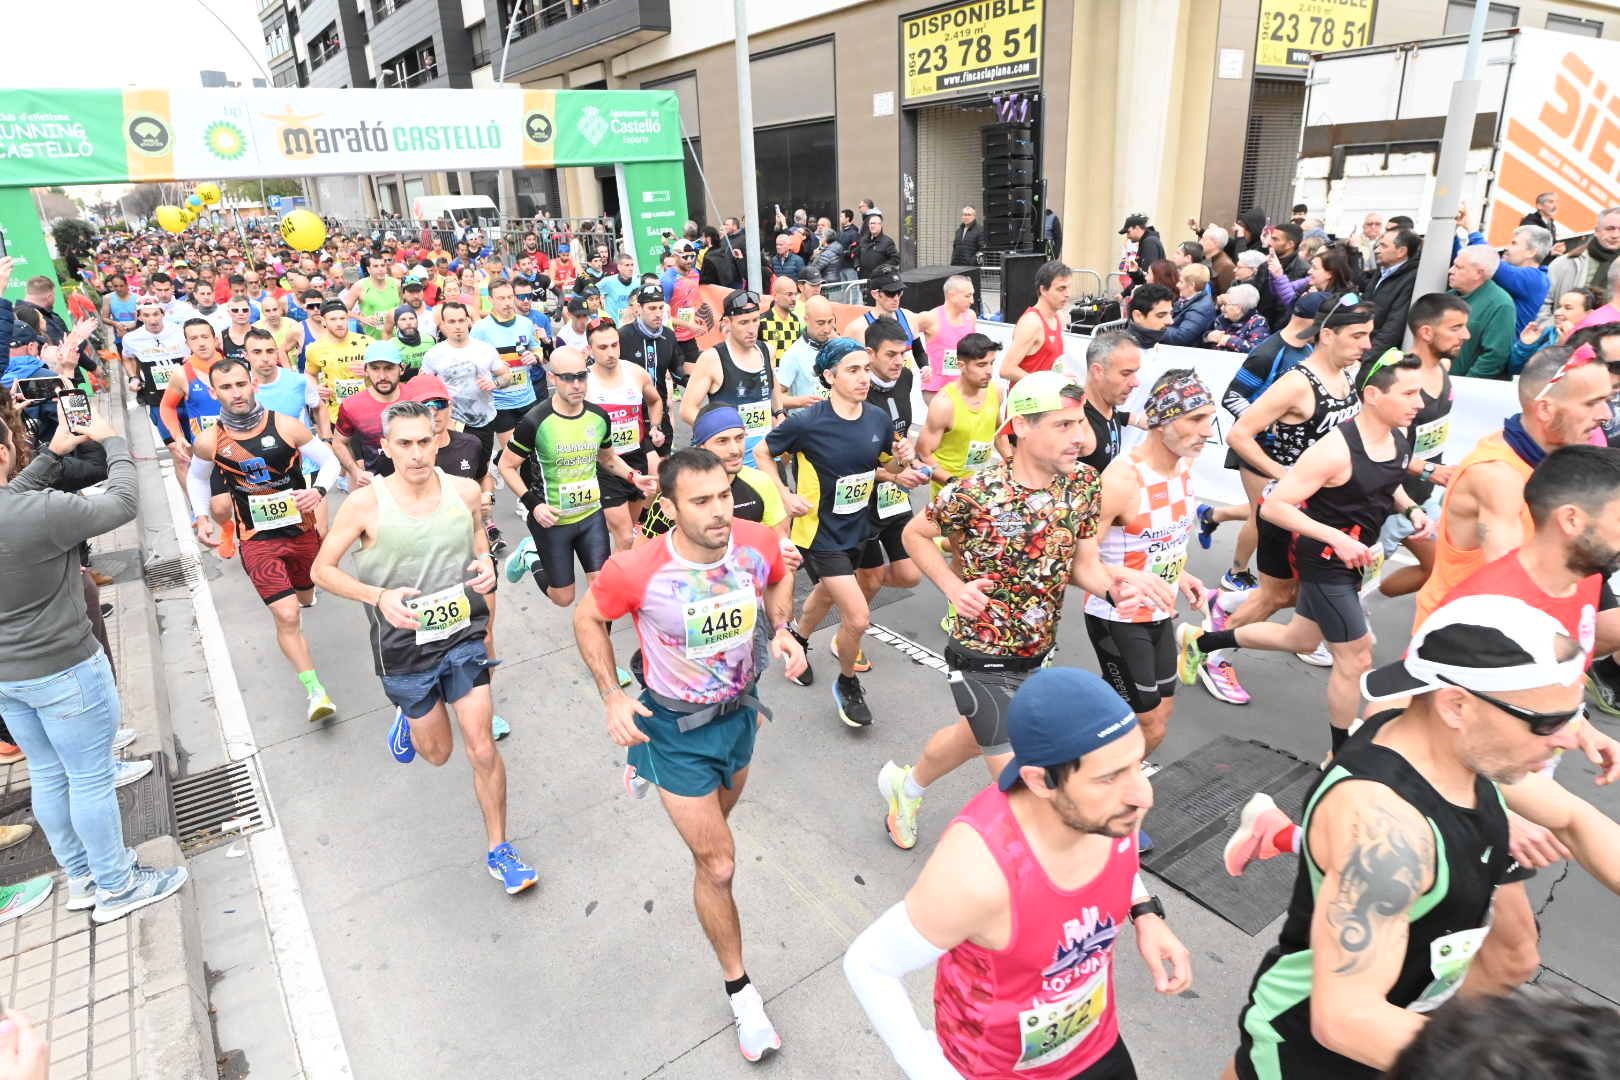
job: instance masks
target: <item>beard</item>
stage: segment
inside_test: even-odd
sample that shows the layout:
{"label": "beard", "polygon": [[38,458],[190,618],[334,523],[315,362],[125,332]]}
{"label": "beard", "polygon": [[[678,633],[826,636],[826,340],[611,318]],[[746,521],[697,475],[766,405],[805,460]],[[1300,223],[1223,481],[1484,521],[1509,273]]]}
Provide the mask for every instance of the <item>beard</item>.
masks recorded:
{"label": "beard", "polygon": [[1620,570],[1620,549],[1605,546],[1597,536],[1595,530],[1590,528],[1574,539],[1566,564],[1570,571],[1584,577],[1595,573],[1606,579]]}
{"label": "beard", "polygon": [[1141,813],[1136,807],[1107,817],[1092,819],[1082,815],[1071,799],[1060,791],[1055,793],[1052,804],[1062,822],[1074,831],[1090,835],[1102,835],[1117,839],[1128,836],[1135,832],[1140,823]]}

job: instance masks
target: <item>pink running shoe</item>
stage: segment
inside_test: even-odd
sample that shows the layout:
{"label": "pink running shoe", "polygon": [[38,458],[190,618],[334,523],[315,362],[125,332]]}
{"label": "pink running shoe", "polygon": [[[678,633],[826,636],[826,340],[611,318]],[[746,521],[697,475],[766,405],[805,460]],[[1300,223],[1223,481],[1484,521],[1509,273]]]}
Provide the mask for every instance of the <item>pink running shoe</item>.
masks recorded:
{"label": "pink running shoe", "polygon": [[1227,871],[1232,877],[1241,876],[1248,865],[1255,860],[1266,860],[1284,853],[1273,844],[1273,839],[1280,830],[1292,823],[1275,804],[1272,798],[1264,793],[1255,793],[1243,808],[1238,827],[1224,847],[1224,860]]}
{"label": "pink running shoe", "polygon": [[1219,700],[1236,705],[1244,705],[1249,703],[1251,699],[1249,693],[1241,686],[1231,663],[1225,660],[1211,661],[1206,662],[1198,668],[1199,679],[1210,694]]}

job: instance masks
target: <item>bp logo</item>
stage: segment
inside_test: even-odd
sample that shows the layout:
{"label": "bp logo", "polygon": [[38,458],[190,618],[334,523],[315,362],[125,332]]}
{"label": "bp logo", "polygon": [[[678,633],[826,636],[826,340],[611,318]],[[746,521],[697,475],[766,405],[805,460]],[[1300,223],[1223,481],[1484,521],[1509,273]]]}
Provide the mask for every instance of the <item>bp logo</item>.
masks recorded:
{"label": "bp logo", "polygon": [[610,130],[610,123],[602,114],[599,108],[595,106],[587,106],[583,110],[577,125],[578,133],[593,146],[598,145]]}
{"label": "bp logo", "polygon": [[204,142],[209,152],[218,159],[231,162],[245,154],[246,144],[245,136],[240,128],[230,122],[220,121],[209,125],[204,134]]}
{"label": "bp logo", "polygon": [[160,118],[150,113],[141,113],[131,116],[126,131],[129,144],[140,153],[151,156],[160,156],[169,152],[172,136],[168,125]]}
{"label": "bp logo", "polygon": [[553,135],[553,125],[551,120],[545,113],[536,111],[528,115],[525,120],[524,129],[526,137],[533,143],[537,145],[543,145],[549,142]]}

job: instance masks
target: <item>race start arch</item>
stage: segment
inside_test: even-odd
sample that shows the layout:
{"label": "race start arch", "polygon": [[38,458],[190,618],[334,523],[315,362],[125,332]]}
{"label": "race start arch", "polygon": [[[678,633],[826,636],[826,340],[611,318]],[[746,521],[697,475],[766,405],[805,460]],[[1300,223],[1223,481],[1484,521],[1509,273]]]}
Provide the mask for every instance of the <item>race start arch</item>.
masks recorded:
{"label": "race start arch", "polygon": [[61,185],[295,177],[410,171],[450,171],[614,165],[625,234],[632,241],[642,270],[657,268],[664,228],[680,233],[685,221],[686,199],[681,131],[676,94],[661,90],[533,90],[505,87],[486,89],[209,89],[201,92],[160,89],[0,90],[0,227],[18,264],[17,282],[50,266],[38,212],[28,188]]}

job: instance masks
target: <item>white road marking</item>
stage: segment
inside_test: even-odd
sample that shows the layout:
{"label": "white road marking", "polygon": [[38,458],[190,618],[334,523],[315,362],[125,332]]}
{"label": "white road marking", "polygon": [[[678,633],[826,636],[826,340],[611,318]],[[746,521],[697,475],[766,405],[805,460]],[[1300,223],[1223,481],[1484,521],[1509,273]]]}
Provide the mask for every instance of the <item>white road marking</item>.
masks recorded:
{"label": "white road marking", "polygon": [[[302,1067],[302,1075],[310,1080],[339,1080],[353,1075],[285,837],[279,825],[248,835],[261,910],[269,935],[286,1016]],[[208,581],[200,572],[190,594],[226,753],[232,761],[252,758],[259,752]],[[205,554],[191,529],[187,505],[174,480],[174,467],[164,451],[158,463],[180,552],[201,559]],[[268,821],[276,821],[267,782],[260,787]],[[153,446],[161,446],[153,429]]]}
{"label": "white road marking", "polygon": [[893,648],[917,663],[936,670],[944,674],[948,674],[948,668],[941,654],[874,622],[869,625],[866,635]]}

